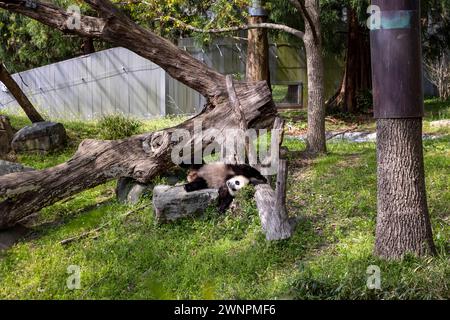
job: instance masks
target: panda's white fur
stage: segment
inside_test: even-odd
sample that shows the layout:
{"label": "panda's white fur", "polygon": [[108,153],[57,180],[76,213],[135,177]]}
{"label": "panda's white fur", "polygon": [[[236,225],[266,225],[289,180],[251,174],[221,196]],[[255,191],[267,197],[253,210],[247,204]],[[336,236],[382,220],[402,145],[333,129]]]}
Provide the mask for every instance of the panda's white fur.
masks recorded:
{"label": "panda's white fur", "polygon": [[227,180],[226,184],[229,192],[231,196],[235,196],[236,192],[243,188],[244,187],[250,183],[249,179],[244,176],[240,175],[239,175]]}

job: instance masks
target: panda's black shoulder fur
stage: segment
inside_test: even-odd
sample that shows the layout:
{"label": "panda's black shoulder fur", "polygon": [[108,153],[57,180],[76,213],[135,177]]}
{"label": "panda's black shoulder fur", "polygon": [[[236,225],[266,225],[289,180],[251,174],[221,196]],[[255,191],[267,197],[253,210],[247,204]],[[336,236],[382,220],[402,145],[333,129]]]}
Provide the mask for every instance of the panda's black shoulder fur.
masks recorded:
{"label": "panda's black shoulder fur", "polygon": [[254,178],[258,180],[261,180],[261,182],[267,182],[266,178],[263,176],[261,174],[258,170],[251,166],[246,164],[239,164],[233,165],[235,164],[228,164],[229,168],[234,172],[234,176],[242,175],[248,178]]}

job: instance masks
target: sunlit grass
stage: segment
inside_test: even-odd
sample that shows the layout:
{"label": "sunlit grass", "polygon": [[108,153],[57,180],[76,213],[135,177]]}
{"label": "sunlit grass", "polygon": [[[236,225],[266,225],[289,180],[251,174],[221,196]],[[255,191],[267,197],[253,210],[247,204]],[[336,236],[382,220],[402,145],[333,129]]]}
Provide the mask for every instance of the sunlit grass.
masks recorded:
{"label": "sunlit grass", "polygon": [[[155,224],[150,195],[134,206],[117,203],[114,193],[115,181],[104,184],[43,209],[35,222],[32,235],[0,254],[0,298],[7,299],[244,299],[359,299],[363,298],[386,299],[450,299],[450,257],[447,249],[450,238],[450,197],[448,169],[450,165],[449,149],[450,137],[424,142],[427,193],[435,241],[439,255],[431,258],[408,257],[398,262],[382,261],[372,255],[376,214],[376,156],[374,143],[329,143],[329,153],[314,160],[290,159],[287,200],[290,214],[298,218],[299,222],[291,239],[275,243],[267,242],[261,230],[259,218],[250,190],[238,196],[239,207],[225,216],[219,216],[212,207],[201,219],[189,219],[163,225]],[[20,155],[18,159],[26,165],[36,168],[46,168],[65,161],[72,155],[81,139],[98,138],[99,130],[95,122],[69,122],[64,124],[73,141],[65,150],[45,155]],[[367,277],[366,270],[369,265],[378,265],[381,271],[381,290],[369,290],[366,285]],[[69,265],[78,265],[81,269],[81,290],[69,290],[66,285]],[[156,130],[179,123],[184,119],[176,117],[144,122],[141,131]],[[304,150],[304,142],[287,138],[284,143],[292,151]],[[100,227],[98,231],[63,246],[60,241]],[[22,119],[12,117],[13,123],[17,128],[27,122]]]}

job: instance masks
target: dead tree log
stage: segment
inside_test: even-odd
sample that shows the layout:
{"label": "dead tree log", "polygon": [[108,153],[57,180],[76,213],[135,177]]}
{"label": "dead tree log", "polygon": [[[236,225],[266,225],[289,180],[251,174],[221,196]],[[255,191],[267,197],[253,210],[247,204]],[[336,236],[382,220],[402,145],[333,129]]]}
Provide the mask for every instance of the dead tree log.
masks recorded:
{"label": "dead tree log", "polygon": [[[81,191],[104,183],[110,180],[125,176],[130,177],[145,184],[160,173],[174,165],[171,159],[172,147],[177,143],[171,140],[171,134],[177,129],[185,129],[193,132],[194,121],[202,122],[204,128],[215,128],[220,131],[229,128],[239,128],[239,121],[237,117],[230,113],[231,109],[227,98],[215,107],[207,108],[204,112],[176,127],[153,133],[149,133],[132,137],[124,140],[112,141],[84,140],[80,145],[74,157],[67,162],[52,168],[34,172],[16,173],[0,177],[0,195],[7,198],[0,205],[0,228],[12,226],[19,220],[47,206]],[[256,87],[245,84],[235,85],[242,104],[247,106],[244,110],[247,123],[265,127],[273,121],[274,108],[269,89],[265,83],[261,82]],[[208,141],[204,141],[202,145],[207,146]]]}
{"label": "dead tree log", "polygon": [[[175,129],[186,129],[193,134],[194,122],[201,123],[203,129],[214,128],[220,132],[230,128],[240,128],[244,126],[250,128],[266,128],[272,125],[276,112],[270,90],[265,82],[234,82],[234,91],[241,107],[236,109],[230,101],[225,76],[211,69],[168,41],[137,25],[106,0],[85,0],[101,17],[82,16],[79,28],[73,29],[68,22],[71,17],[66,11],[52,4],[37,2],[36,8],[27,7],[23,0],[0,0],[0,8],[23,14],[64,32],[103,39],[117,45],[123,46],[152,61],[159,65],[173,77],[199,92],[208,99],[207,106],[200,114],[173,128],[116,141],[103,141],[87,140],[81,143],[74,157],[67,162],[54,167],[39,171],[11,174],[0,177],[0,215],[0,228],[5,228],[13,225],[21,219],[47,206],[81,191],[120,177],[130,177],[145,184],[161,172],[174,165],[171,159],[172,148],[177,143],[171,140],[171,136]],[[189,144],[198,143],[198,138],[183,142]],[[210,141],[201,141],[204,148]]]}
{"label": "dead tree log", "polygon": [[0,61],[0,80],[7,88],[22,108],[31,122],[35,123],[36,122],[40,122],[45,121],[35,108],[16,82],[12,77],[4,65]]}

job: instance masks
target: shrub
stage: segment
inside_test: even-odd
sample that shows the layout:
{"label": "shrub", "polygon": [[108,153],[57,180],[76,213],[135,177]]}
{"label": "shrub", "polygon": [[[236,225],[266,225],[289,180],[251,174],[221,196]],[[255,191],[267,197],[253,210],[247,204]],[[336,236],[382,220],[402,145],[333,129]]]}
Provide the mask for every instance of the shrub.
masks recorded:
{"label": "shrub", "polygon": [[98,123],[100,130],[100,135],[102,139],[112,140],[121,139],[137,134],[142,124],[139,120],[126,116],[122,114],[110,114],[102,117]]}
{"label": "shrub", "polygon": [[357,102],[358,108],[364,112],[368,112],[369,110],[373,109],[373,99],[372,92],[368,90],[362,90],[357,93]]}

